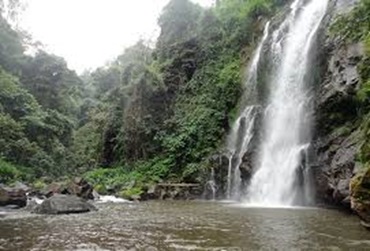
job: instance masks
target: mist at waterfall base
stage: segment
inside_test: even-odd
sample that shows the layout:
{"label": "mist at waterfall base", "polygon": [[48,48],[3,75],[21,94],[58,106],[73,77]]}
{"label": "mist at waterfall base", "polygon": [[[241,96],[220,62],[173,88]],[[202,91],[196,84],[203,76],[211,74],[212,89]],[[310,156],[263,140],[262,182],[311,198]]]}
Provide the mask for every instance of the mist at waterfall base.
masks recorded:
{"label": "mist at waterfall base", "polygon": [[[244,205],[260,207],[284,207],[308,205],[312,204],[313,196],[308,159],[311,137],[313,104],[313,84],[310,80],[312,54],[314,50],[313,45],[317,37],[317,32],[326,12],[328,0],[295,0],[290,7],[290,11],[283,22],[273,31],[270,27],[270,21],[266,24],[263,37],[258,46],[248,70],[248,75],[239,116],[234,125],[228,138],[227,149],[229,160],[226,197],[229,200],[236,200],[243,201]],[[261,76],[259,75],[262,67],[267,67],[261,63],[263,57],[268,64],[267,98],[264,103],[257,99]],[[241,177],[242,164],[247,161],[251,167],[251,177],[246,185]]]}

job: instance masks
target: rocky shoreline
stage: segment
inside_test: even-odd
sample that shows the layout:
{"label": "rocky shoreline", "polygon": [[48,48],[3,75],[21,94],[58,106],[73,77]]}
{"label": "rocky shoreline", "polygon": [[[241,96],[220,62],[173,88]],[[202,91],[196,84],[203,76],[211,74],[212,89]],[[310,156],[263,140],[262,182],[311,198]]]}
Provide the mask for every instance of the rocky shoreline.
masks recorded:
{"label": "rocky shoreline", "polygon": [[[93,186],[84,179],[80,178],[75,178],[67,182],[58,182],[52,183],[41,189],[37,189],[19,182],[11,186],[0,185],[0,206],[11,209],[17,209],[24,208],[28,211],[41,214],[58,214],[81,213],[97,210],[88,201],[99,201],[101,196],[94,190]],[[126,198],[112,197],[118,195],[115,193],[110,194],[112,198],[108,201],[134,201],[157,200],[187,200],[198,199],[202,197],[202,187],[198,184],[180,184],[160,183],[143,189],[143,192],[139,195],[124,196]]]}

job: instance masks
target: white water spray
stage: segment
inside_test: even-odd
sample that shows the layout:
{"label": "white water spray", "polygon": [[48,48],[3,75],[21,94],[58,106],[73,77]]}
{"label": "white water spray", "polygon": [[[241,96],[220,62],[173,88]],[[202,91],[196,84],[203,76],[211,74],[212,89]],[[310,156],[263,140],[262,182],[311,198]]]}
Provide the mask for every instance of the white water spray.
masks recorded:
{"label": "white water spray", "polygon": [[241,195],[241,177],[240,166],[244,155],[247,151],[253,136],[256,116],[258,108],[254,100],[255,96],[258,72],[258,67],[260,60],[262,49],[268,37],[269,26],[269,22],[265,25],[263,37],[258,46],[248,71],[248,78],[246,82],[245,91],[243,98],[247,103],[236,121],[228,140],[229,162],[227,182],[227,190],[226,194],[228,199],[239,199]]}
{"label": "white water spray", "polygon": [[310,105],[311,95],[311,89],[307,87],[306,79],[311,46],[321,22],[326,12],[328,0],[313,0],[307,1],[297,0],[292,4],[290,15],[273,34],[271,49],[273,53],[275,71],[270,86],[271,91],[263,122],[263,136],[259,158],[259,165],[251,181],[248,193],[248,203],[252,205],[267,206],[287,206],[294,205],[298,196],[297,173],[301,167],[302,157],[309,145],[310,140],[311,116],[312,109]]}

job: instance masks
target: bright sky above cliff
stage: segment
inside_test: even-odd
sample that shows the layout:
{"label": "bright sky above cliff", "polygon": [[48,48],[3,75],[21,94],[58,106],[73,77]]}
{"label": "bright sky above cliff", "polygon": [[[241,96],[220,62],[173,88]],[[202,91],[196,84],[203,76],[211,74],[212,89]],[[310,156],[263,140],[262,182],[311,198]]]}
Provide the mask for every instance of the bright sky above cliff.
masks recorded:
{"label": "bright sky above cliff", "polygon": [[[28,7],[23,15],[22,22],[22,27],[31,33],[35,40],[41,41],[49,51],[63,57],[67,60],[69,67],[81,73],[84,69],[95,68],[102,65],[122,52],[124,48],[132,45],[141,38],[155,40],[159,33],[157,21],[163,7],[167,4],[169,0],[28,0]],[[205,6],[210,6],[215,0],[191,0]]]}

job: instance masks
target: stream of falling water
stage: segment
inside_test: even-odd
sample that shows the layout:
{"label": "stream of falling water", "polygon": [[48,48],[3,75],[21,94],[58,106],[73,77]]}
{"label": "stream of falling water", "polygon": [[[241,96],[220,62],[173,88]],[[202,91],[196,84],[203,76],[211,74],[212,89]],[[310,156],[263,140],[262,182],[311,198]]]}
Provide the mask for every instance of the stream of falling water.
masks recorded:
{"label": "stream of falling water", "polygon": [[296,0],[291,6],[291,12],[277,30],[273,33],[271,47],[273,54],[275,70],[271,75],[269,99],[263,120],[263,137],[261,143],[259,158],[259,163],[251,180],[248,192],[247,203],[252,205],[277,207],[284,206],[291,206],[297,204],[304,204],[306,199],[299,193],[300,189],[297,174],[305,171],[302,165],[302,159],[310,144],[311,115],[312,111],[311,103],[312,93],[312,88],[308,88],[306,79],[310,73],[309,66],[310,52],[318,29],[326,11],[328,0]]}
{"label": "stream of falling water", "polygon": [[247,101],[241,113],[236,121],[230,134],[228,140],[229,164],[227,182],[227,190],[226,194],[228,199],[239,199],[241,195],[241,178],[240,165],[242,162],[242,158],[247,151],[251,141],[253,134],[258,107],[256,104],[255,97],[258,72],[258,66],[259,64],[263,46],[267,39],[269,30],[269,22],[265,25],[263,37],[257,48],[248,72],[248,78],[246,82],[245,91],[243,96],[243,100]]}

